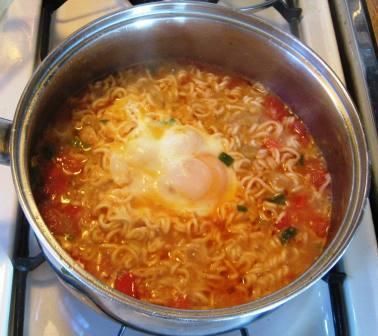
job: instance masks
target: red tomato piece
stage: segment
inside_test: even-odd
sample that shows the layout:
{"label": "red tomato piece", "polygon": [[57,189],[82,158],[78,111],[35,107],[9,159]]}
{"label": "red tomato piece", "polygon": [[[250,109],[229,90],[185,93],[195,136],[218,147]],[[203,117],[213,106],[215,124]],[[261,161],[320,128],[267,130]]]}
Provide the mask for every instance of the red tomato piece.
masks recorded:
{"label": "red tomato piece", "polygon": [[179,77],[179,82],[181,85],[185,85],[189,83],[192,79],[192,75],[190,74],[186,74],[186,75],[181,77],[180,79]]}
{"label": "red tomato piece", "polygon": [[309,206],[309,195],[305,193],[301,192],[297,192],[299,193],[293,193],[288,196],[288,200],[291,207],[294,208],[304,208]]}
{"label": "red tomato piece", "polygon": [[311,183],[318,189],[326,182],[327,171],[326,170],[323,163],[320,160],[316,159],[307,160],[305,164],[305,173],[309,174],[310,176]]}
{"label": "red tomato piece", "polygon": [[266,138],[263,143],[266,148],[269,149],[276,149],[281,147],[281,145],[278,140],[277,140],[273,138]]}
{"label": "red tomato piece", "polygon": [[84,164],[83,160],[80,160],[69,154],[64,151],[56,157],[56,161],[63,169],[65,171],[69,174],[78,174],[82,171]]}
{"label": "red tomato piece", "polygon": [[328,219],[317,213],[315,209],[311,208],[309,204],[303,205],[306,203],[299,203],[300,207],[296,207],[292,204],[288,207],[287,212],[283,219],[277,223],[276,222],[276,227],[281,230],[290,226],[300,227],[306,226],[311,228],[315,233],[318,237],[323,238],[327,235],[330,223]]}
{"label": "red tomato piece", "polygon": [[248,84],[249,83],[245,80],[244,79],[235,77],[236,78],[231,78],[227,84],[226,88],[227,87],[229,89],[234,89],[236,87]]}
{"label": "red tomato piece", "polygon": [[291,225],[290,222],[289,214],[287,212],[275,225],[276,228],[280,230],[284,229],[290,226]]}
{"label": "red tomato piece", "polygon": [[191,305],[189,299],[186,297],[188,296],[180,296],[176,298],[168,305],[171,307],[181,309],[190,309]]}
{"label": "red tomato piece", "polygon": [[304,124],[301,120],[295,120],[291,126],[292,131],[299,136],[299,139],[302,145],[306,146],[307,145],[310,143],[310,136],[306,126]]}
{"label": "red tomato piece", "polygon": [[318,218],[314,218],[310,221],[310,225],[318,237],[323,238],[327,235],[330,223],[329,220],[325,219],[326,218],[316,217]]}
{"label": "red tomato piece", "polygon": [[324,165],[320,159],[316,159],[310,159],[306,160],[305,164],[305,168],[307,171],[308,172],[320,170],[325,170]]}
{"label": "red tomato piece", "polygon": [[269,95],[265,97],[264,105],[266,109],[265,112],[268,116],[274,120],[282,121],[284,117],[288,116],[289,114],[288,110],[281,100],[277,97],[272,95]]}
{"label": "red tomato piece", "polygon": [[131,296],[135,298],[139,298],[139,297],[136,285],[136,281],[135,277],[132,273],[126,272],[120,276],[116,279],[115,284],[115,288],[120,291],[127,295]]}
{"label": "red tomato piece", "polygon": [[78,220],[82,217],[83,209],[83,208],[79,206],[76,206],[69,204],[65,205],[62,205],[61,208],[61,212],[66,216],[74,220]]}
{"label": "red tomato piece", "polygon": [[64,193],[67,188],[69,183],[69,179],[67,175],[63,172],[61,168],[55,164],[51,162],[46,167],[45,172],[45,177],[43,191],[47,196],[51,196],[53,198]]}
{"label": "red tomato piece", "polygon": [[56,208],[52,202],[45,202],[40,205],[39,208],[40,213],[46,224],[53,233],[58,234],[59,228],[61,227],[60,223],[60,219],[59,212]]}
{"label": "red tomato piece", "polygon": [[311,181],[314,186],[318,189],[326,182],[326,172],[324,171],[314,171],[310,173],[311,177]]}
{"label": "red tomato piece", "polygon": [[[281,230],[291,226],[299,228],[304,227],[311,228],[317,236],[323,238],[327,235],[330,223],[330,220],[324,215],[319,212],[310,201],[310,194],[305,191],[299,191],[299,192],[288,194],[288,205],[285,216],[278,222],[274,225],[277,229]],[[310,167],[313,168],[317,168],[322,166],[322,162],[318,160],[312,160]]]}
{"label": "red tomato piece", "polygon": [[68,234],[74,236],[78,235],[80,231],[79,226],[79,222],[81,218],[82,214],[82,208],[77,206],[67,205],[51,201],[48,201],[41,204],[39,208],[41,214],[44,220],[49,228],[53,233],[57,235],[61,235]]}

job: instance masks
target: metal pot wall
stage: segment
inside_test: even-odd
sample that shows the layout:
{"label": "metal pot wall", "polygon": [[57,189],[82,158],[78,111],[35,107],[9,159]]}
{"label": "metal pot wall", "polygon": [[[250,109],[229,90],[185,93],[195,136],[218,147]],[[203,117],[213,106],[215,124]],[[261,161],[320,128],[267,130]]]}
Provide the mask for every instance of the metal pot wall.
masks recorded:
{"label": "metal pot wall", "polygon": [[[334,265],[347,247],[358,224],[368,187],[368,156],[363,132],[356,110],[341,83],[323,62],[314,53],[291,36],[272,27],[257,18],[249,17],[219,6],[194,2],[166,2],[136,7],[116,13],[100,19],[75,34],[53,52],[39,67],[28,84],[19,103],[13,124],[3,121],[0,128],[0,159],[6,162],[9,156],[15,185],[21,206],[33,229],[49,262],[61,278],[86,296],[106,313],[123,322],[141,329],[166,335],[203,335],[221,332],[238,327],[250,321],[263,312],[271,310],[297,295],[314,283]],[[93,80],[122,68],[152,60],[163,60],[185,58],[215,65],[261,82],[281,97],[305,122],[325,156],[332,177],[333,199],[333,214],[328,244],[322,255],[302,276],[284,288],[268,296],[244,305],[221,309],[198,311],[182,310],[158,306],[136,300],[108,287],[82,269],[58,244],[46,226],[38,210],[31,191],[29,174],[30,154],[36,140],[46,121],[65,99]]]}

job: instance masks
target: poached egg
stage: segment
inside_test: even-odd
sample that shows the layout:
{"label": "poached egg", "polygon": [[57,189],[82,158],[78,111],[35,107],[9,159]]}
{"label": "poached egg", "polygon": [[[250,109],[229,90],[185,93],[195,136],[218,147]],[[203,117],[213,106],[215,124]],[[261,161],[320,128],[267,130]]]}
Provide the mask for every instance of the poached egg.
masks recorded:
{"label": "poached egg", "polygon": [[134,107],[132,117],[137,126],[131,131],[120,146],[113,150],[110,159],[110,168],[113,181],[119,185],[127,185],[128,190],[140,204],[147,206],[153,205],[167,209],[176,213],[194,212],[199,215],[210,215],[221,203],[234,199],[237,187],[235,171],[218,159],[219,154],[224,151],[221,139],[191,125],[183,125],[174,119],[161,116],[159,121],[137,112]]}

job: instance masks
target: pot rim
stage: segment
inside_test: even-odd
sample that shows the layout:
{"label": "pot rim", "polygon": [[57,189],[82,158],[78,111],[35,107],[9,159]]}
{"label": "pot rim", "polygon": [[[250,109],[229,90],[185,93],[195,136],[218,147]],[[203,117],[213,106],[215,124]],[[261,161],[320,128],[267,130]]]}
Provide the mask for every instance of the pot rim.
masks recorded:
{"label": "pot rim", "polygon": [[[154,317],[179,319],[186,322],[211,319],[220,321],[242,316],[255,315],[274,308],[304,291],[327,272],[341,257],[348,245],[358,225],[367,193],[369,183],[368,154],[362,126],[355,108],[342,83],[328,66],[310,49],[294,37],[254,16],[247,16],[230,9],[207,3],[200,3],[193,1],[178,1],[147,4],[122,10],[102,17],[87,25],[75,33],[53,51],[37,69],[28,83],[18,104],[11,132],[10,146],[12,175],[21,206],[38,239],[46,250],[84,287],[88,286],[99,295],[126,305],[135,310]],[[109,287],[79,266],[57,242],[44,223],[33,198],[28,177],[28,160],[25,156],[26,129],[41,89],[48,80],[58,71],[59,66],[75,55],[78,50],[87,43],[97,38],[97,33],[113,30],[122,25],[126,25],[139,20],[153,19],[165,17],[173,18],[178,16],[203,18],[209,20],[215,20],[244,29],[248,29],[268,38],[279,47],[284,48],[295,58],[303,60],[312,71],[316,70],[316,75],[334,100],[342,103],[339,113],[344,120],[350,136],[350,149],[353,154],[353,187],[348,204],[349,206],[343,220],[342,227],[327,248],[305,273],[285,287],[269,295],[245,304],[225,308],[201,310],[187,310],[165,307],[137,300]]]}

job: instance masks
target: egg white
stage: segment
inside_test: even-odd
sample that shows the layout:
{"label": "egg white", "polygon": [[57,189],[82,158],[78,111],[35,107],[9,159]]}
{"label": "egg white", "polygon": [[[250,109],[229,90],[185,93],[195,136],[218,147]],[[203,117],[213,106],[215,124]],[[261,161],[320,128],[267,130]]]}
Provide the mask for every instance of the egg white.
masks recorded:
{"label": "egg white", "polygon": [[113,180],[117,183],[127,182],[127,187],[130,194],[144,200],[143,204],[154,204],[167,209],[176,213],[194,212],[200,215],[208,215],[215,211],[217,206],[235,196],[237,186],[236,177],[233,169],[224,165],[217,157],[224,150],[220,138],[208,134],[204,131],[189,125],[182,125],[175,121],[157,121],[141,115],[136,115],[137,126],[126,138],[123,145],[112,153],[113,176]]}

